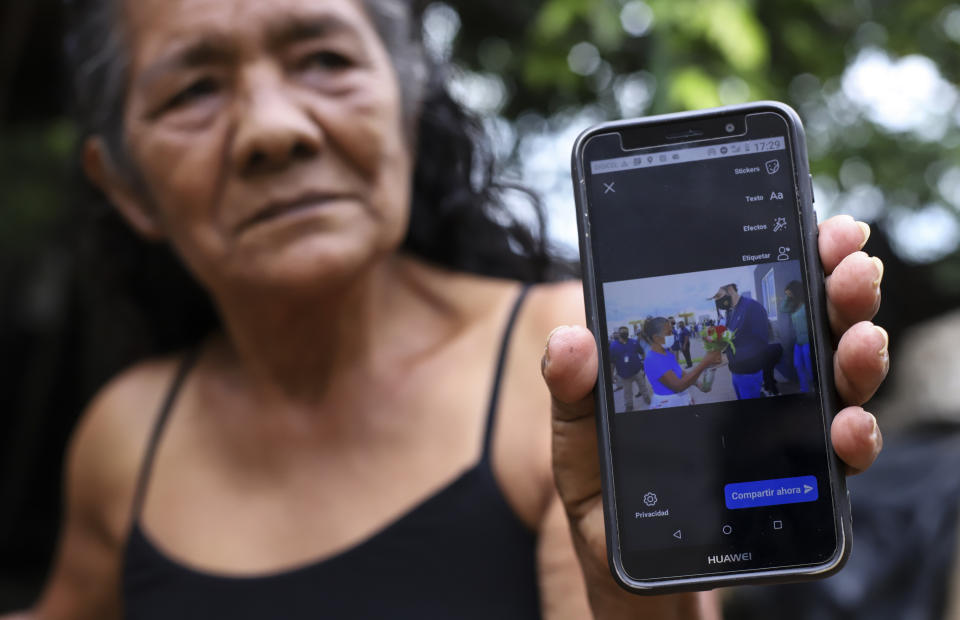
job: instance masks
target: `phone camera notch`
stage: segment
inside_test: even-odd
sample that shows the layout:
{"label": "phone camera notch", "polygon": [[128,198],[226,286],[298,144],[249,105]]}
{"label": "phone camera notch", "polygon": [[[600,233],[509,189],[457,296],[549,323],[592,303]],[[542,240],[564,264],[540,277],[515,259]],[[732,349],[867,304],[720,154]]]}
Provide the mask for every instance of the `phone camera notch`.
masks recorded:
{"label": "phone camera notch", "polygon": [[735,131],[736,127],[735,127],[734,123],[727,123],[725,126],[725,130],[727,133],[731,133]]}

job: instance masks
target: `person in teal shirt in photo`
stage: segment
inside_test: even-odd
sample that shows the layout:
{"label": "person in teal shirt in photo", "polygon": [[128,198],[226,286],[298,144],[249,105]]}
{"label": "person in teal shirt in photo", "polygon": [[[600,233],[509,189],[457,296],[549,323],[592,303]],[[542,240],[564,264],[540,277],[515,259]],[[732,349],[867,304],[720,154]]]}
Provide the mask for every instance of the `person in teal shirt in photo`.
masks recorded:
{"label": "person in teal shirt in photo", "polygon": [[812,384],[812,367],[806,305],[806,301],[802,285],[799,281],[794,280],[787,285],[784,292],[785,297],[781,305],[781,311],[789,314],[796,337],[794,348],[793,362],[798,375],[798,381],[801,392],[809,392]]}

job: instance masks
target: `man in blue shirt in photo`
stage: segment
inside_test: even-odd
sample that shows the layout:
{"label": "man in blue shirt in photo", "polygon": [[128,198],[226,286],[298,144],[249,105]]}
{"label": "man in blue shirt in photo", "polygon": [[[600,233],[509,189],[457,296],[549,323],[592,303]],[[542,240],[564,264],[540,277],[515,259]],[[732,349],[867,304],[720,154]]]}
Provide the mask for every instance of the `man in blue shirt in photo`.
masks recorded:
{"label": "man in blue shirt in photo", "polygon": [[769,340],[770,328],[767,311],[758,301],[740,295],[736,284],[729,284],[721,287],[711,299],[715,301],[718,310],[725,310],[725,326],[734,333],[733,342],[736,353],[728,349],[726,353],[729,363],[733,385],[738,399],[760,398],[764,396],[764,366],[768,365],[770,354]]}
{"label": "man in blue shirt in photo", "polygon": [[680,321],[676,332],[679,343],[679,349],[683,356],[685,361],[685,368],[689,369],[693,367],[691,353],[691,330],[688,329],[684,321]]}
{"label": "man in blue shirt in photo", "polygon": [[634,403],[634,385],[639,389],[639,394],[648,405],[651,399],[643,369],[644,351],[638,340],[629,337],[629,329],[625,326],[621,326],[618,330],[616,337],[610,341],[610,352],[616,384],[623,388],[625,411],[633,411]]}

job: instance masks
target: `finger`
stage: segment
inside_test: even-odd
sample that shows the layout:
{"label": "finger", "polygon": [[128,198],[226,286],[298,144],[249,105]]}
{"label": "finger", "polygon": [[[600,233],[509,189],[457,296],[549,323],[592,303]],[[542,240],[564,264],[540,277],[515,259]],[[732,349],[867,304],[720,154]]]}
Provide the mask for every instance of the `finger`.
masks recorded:
{"label": "finger", "polygon": [[883,328],[865,321],[853,325],[841,338],[834,359],[835,382],[838,393],[845,404],[858,405],[865,403],[875,392],[889,371],[889,336]]}
{"label": "finger", "polygon": [[834,418],[831,429],[831,436],[834,448],[837,454],[847,465],[847,473],[851,475],[864,471],[873,463],[882,448],[882,435],[874,416],[859,407],[854,406],[844,409]]}
{"label": "finger", "polygon": [[825,273],[829,275],[846,256],[863,248],[870,235],[870,229],[868,225],[862,222],[858,222],[848,215],[839,215],[824,221],[819,227],[819,248],[821,260]]}
{"label": "finger", "polygon": [[548,337],[542,362],[542,373],[553,398],[553,408],[554,418],[569,421],[586,416],[593,417],[593,408],[592,393],[597,377],[597,354],[595,341],[592,333],[582,327],[561,326],[555,329]]}
{"label": "finger", "polygon": [[857,251],[843,258],[831,275],[826,278],[827,308],[829,321],[835,337],[841,336],[849,327],[855,323],[872,319],[878,311],[881,301],[880,286],[884,271],[882,261],[878,258],[869,256],[863,252]]}
{"label": "finger", "polygon": [[555,482],[568,514],[574,519],[582,517],[600,494],[600,475],[594,414],[593,391],[597,376],[597,351],[593,335],[583,327],[560,327],[553,331],[548,339],[542,362],[542,374],[551,393],[552,405],[552,429],[553,461]]}

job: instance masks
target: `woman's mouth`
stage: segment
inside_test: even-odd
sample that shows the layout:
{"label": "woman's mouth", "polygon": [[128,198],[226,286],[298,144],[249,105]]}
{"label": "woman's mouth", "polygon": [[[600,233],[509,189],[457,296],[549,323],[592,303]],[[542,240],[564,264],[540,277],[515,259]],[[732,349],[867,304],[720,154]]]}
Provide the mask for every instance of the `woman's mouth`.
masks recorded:
{"label": "woman's mouth", "polygon": [[304,212],[324,207],[333,202],[344,199],[345,195],[325,193],[308,193],[294,199],[273,201],[260,208],[250,217],[242,221],[237,228],[237,233],[242,233],[262,223],[279,218],[297,215]]}

